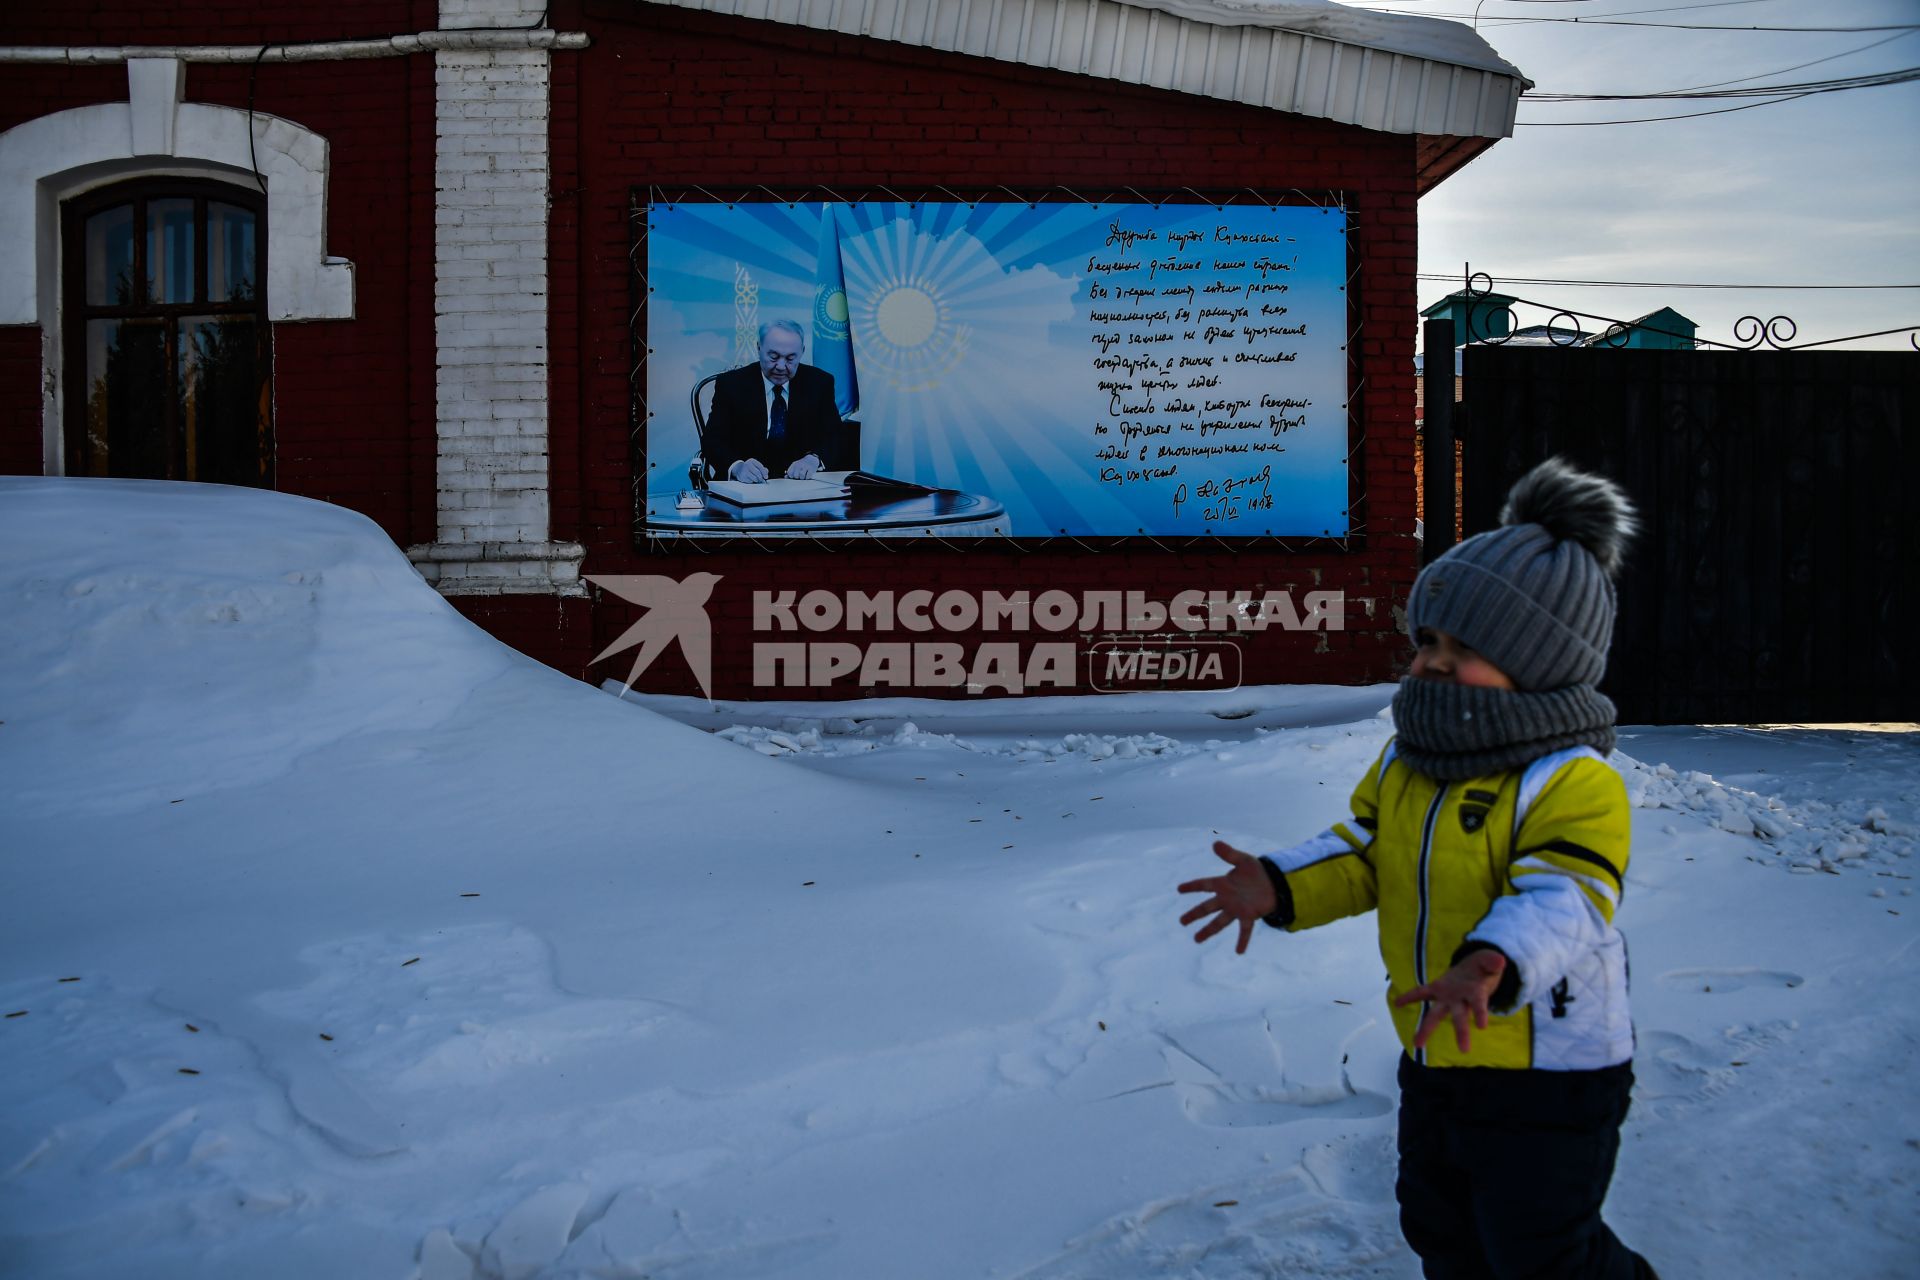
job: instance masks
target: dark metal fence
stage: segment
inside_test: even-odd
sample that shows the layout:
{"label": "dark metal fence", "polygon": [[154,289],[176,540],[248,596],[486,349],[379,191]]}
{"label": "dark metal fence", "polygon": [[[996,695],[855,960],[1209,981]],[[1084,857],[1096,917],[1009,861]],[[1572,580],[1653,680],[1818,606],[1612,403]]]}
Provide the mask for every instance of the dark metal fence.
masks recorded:
{"label": "dark metal fence", "polygon": [[1620,608],[1606,688],[1627,723],[1732,723],[1920,720],[1920,355],[1900,352],[1677,351],[1473,345],[1466,349],[1457,429],[1464,442],[1464,527],[1467,535],[1495,526],[1506,488],[1532,465],[1553,454],[1617,478],[1639,505],[1645,526],[1619,582]]}

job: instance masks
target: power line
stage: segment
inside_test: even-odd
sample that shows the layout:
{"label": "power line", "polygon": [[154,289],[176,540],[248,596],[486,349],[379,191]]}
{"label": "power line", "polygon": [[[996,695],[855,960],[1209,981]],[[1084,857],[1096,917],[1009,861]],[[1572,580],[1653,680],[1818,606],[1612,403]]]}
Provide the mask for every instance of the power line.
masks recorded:
{"label": "power line", "polygon": [[[1613,13],[1595,15],[1599,17],[1622,17],[1653,13],[1677,12],[1769,2],[1769,0],[1707,0],[1707,2],[1620,11]],[[1478,12],[1487,0],[1483,0],[1473,15],[1447,14],[1432,14],[1417,10],[1387,9],[1370,6],[1359,6],[1376,12],[1395,13],[1407,13],[1440,18],[1471,18],[1476,24],[1483,20]],[[1551,18],[1529,19],[1521,15],[1504,15],[1496,14],[1483,19],[1489,23],[1524,21],[1578,21],[1573,18]],[[1504,3],[1594,3],[1598,0],[1500,0]]]}
{"label": "power line", "polygon": [[[1621,11],[1611,14],[1596,15],[1601,17],[1618,16],[1630,16],[1639,14],[1683,11],[1771,2],[1771,0],[1705,0],[1705,2]],[[1421,16],[1445,17],[1449,18],[1464,16],[1452,14],[1429,14],[1422,10],[1381,8],[1377,5],[1360,5],[1376,12],[1417,14]],[[1600,0],[1497,0],[1501,3],[1522,4],[1598,3]],[[1490,22],[1524,20],[1521,15],[1506,15],[1496,14],[1483,19]],[[1568,21],[1572,19],[1537,19],[1545,21]],[[1481,0],[1480,8],[1490,0]]]}
{"label": "power line", "polygon": [[1588,127],[1683,120],[1738,112],[1793,101],[1813,95],[1809,92],[1789,96],[1713,110],[1656,117],[1633,118],[1621,120],[1544,122],[1546,121],[1515,121],[1516,127]]}
{"label": "power line", "polygon": [[[1488,21],[1606,25],[1688,30],[1834,32],[1841,31],[1892,31],[1896,34],[1852,49],[1770,72],[1678,90],[1631,94],[1525,93],[1520,102],[1545,104],[1570,102],[1757,99],[1738,106],[1660,116],[1607,120],[1567,121],[1516,120],[1516,127],[1597,127],[1688,120],[1784,103],[1819,94],[1907,83],[1920,78],[1920,67],[1809,82],[1727,88],[1852,55],[1915,34],[1920,24],[1900,24],[1860,27],[1787,27],[1635,22],[1618,20],[1632,14],[1730,6],[1759,0],[1712,0],[1708,3],[1623,11],[1591,17],[1531,17],[1504,15]],[[1590,0],[1507,0],[1511,3],[1584,3]],[[1479,20],[1477,7],[1474,14],[1426,14],[1434,17]],[[1403,10],[1374,10],[1397,13]]]}
{"label": "power line", "polygon": [[1799,95],[1832,92],[1902,83],[1920,78],[1920,66],[1889,71],[1833,78],[1817,81],[1731,88],[1711,88],[1634,93],[1604,94],[1546,93],[1528,92],[1521,101],[1540,103],[1665,100],[1704,100],[1773,97],[1788,94]]}
{"label": "power line", "polygon": [[1676,91],[1642,94],[1594,95],[1553,94],[1527,94],[1521,102],[1560,103],[1610,101],[1721,100],[1732,98],[1760,98],[1742,106],[1664,116],[1598,121],[1516,121],[1516,127],[1587,127],[1691,119],[1779,104],[1821,94],[1905,83],[1920,79],[1920,66],[1892,72],[1815,82],[1710,91]]}
{"label": "power line", "polygon": [[[1696,9],[1773,2],[1773,0],[1704,0],[1698,3],[1670,6],[1666,9],[1625,11],[1632,13],[1669,11],[1669,9]],[[1513,4],[1553,4],[1576,3],[1599,3],[1601,0],[1481,0],[1482,4],[1490,2]],[[1418,0],[1405,0],[1410,4]]]}
{"label": "power line", "polygon": [[[1770,0],[1706,0],[1706,2],[1621,11],[1597,15],[1601,17],[1613,17],[1636,16],[1641,14],[1686,11],[1723,7],[1731,7],[1757,3],[1766,3]],[[1505,3],[1593,3],[1597,0],[1500,0]],[[1506,15],[1514,18],[1520,15]],[[1502,15],[1494,15],[1496,20]]]}
{"label": "power line", "polygon": [[1713,89],[1799,70],[1812,66],[1847,57],[1911,36],[1914,32],[1902,32],[1843,52],[1767,72],[1720,82],[1691,86],[1690,89]]}
{"label": "power line", "polygon": [[[1494,276],[1497,283],[1523,285],[1721,290],[1853,290],[1920,289],[1920,283],[1876,284],[1820,284],[1634,281],[1504,276]],[[1421,273],[1416,275],[1418,280],[1461,282],[1459,274]]]}
{"label": "power line", "polygon": [[[1794,26],[1664,23],[1625,21],[1606,18],[1538,18],[1514,16],[1500,19],[1501,24],[1563,23],[1586,26],[1614,26],[1661,29],[1669,30],[1802,33],[1856,33],[1890,31],[1902,32],[1920,30],[1920,24],[1891,24],[1860,26]],[[1435,16],[1463,17],[1466,15],[1429,15]]]}
{"label": "power line", "polygon": [[[1502,15],[1483,20],[1489,24],[1564,24],[1588,26],[1621,26],[1671,30],[1818,33],[1901,31],[1920,30],[1920,23],[1853,26],[1794,26],[1640,22],[1603,15],[1588,17],[1534,17],[1518,15]],[[1417,16],[1468,21],[1473,21],[1476,15],[1465,13],[1422,13]],[[1377,12],[1405,13],[1405,10],[1373,10]],[[1628,12],[1659,12],[1665,10],[1625,11]]]}
{"label": "power line", "polygon": [[[1773,2],[1773,0],[1703,0],[1697,3],[1669,6],[1657,9],[1622,11],[1626,13],[1661,12],[1679,10],[1687,10]],[[1482,5],[1489,2],[1513,4],[1534,4],[1599,3],[1601,0],[1481,0]],[[1408,3],[1414,3],[1418,0],[1404,0]]]}

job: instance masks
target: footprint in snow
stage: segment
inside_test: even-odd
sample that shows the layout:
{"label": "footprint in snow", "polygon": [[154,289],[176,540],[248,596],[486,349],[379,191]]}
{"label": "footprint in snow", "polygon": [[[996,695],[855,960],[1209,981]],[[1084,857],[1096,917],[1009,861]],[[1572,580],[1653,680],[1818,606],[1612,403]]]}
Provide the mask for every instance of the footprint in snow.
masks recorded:
{"label": "footprint in snow", "polygon": [[1639,1032],[1634,1062],[1635,1082],[1634,1091],[1635,1117],[1675,1118],[1738,1087],[1745,1069],[1789,1042],[1799,1031],[1798,1021],[1778,1021],[1725,1028],[1718,1044],[1702,1042],[1674,1032],[1655,1030]]}
{"label": "footprint in snow", "polygon": [[1674,1032],[1655,1031],[1639,1033],[1634,1065],[1635,1077],[1632,1120],[1664,1122],[1678,1119],[1724,1095],[1738,1084],[1738,1069],[1732,1067],[1730,1055]]}
{"label": "footprint in snow", "polygon": [[1718,994],[1733,993],[1752,987],[1793,989],[1804,984],[1805,978],[1797,973],[1749,967],[1729,968],[1694,968],[1671,970],[1661,975],[1659,981],[1668,988]]}
{"label": "footprint in snow", "polygon": [[1221,1084],[1178,1083],[1175,1087],[1183,1112],[1196,1123],[1213,1127],[1233,1128],[1284,1125],[1311,1119],[1371,1118],[1383,1115],[1394,1109],[1392,1101],[1376,1093],[1339,1086],[1305,1086],[1271,1088],[1255,1085]]}
{"label": "footprint in snow", "polygon": [[1162,1050],[1175,1077],[1172,1088],[1183,1112],[1194,1123],[1211,1127],[1235,1128],[1285,1125],[1311,1119],[1371,1118],[1389,1113],[1395,1106],[1392,1100],[1371,1091],[1354,1089],[1343,1073],[1339,1083],[1322,1085],[1289,1084],[1283,1074],[1274,1085],[1230,1082],[1170,1038]]}
{"label": "footprint in snow", "polygon": [[1301,1165],[1279,1172],[1193,1189],[1139,1204],[1066,1240],[1059,1252],[1015,1273],[1017,1280],[1081,1280],[1113,1276],[1205,1276],[1213,1280],[1248,1280],[1277,1276],[1356,1277],[1408,1274],[1398,1263],[1408,1262],[1389,1188],[1386,1198],[1350,1198],[1324,1187],[1314,1172]]}

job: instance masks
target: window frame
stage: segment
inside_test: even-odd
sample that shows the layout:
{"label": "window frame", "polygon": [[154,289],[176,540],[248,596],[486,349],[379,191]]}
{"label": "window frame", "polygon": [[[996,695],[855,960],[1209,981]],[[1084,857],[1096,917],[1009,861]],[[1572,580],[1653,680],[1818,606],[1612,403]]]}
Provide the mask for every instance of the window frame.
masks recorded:
{"label": "window frame", "polygon": [[[268,225],[265,193],[211,179],[145,174],[80,193],[61,203],[61,362],[66,384],[62,416],[64,465],[68,476],[92,475],[88,424],[89,392],[86,333],[90,320],[154,319],[163,322],[165,367],[171,380],[179,366],[180,321],[189,316],[251,315],[256,323],[267,386],[272,387],[272,328],[267,307]],[[160,304],[147,299],[147,207],[153,200],[192,199],[194,226],[193,298],[185,302]],[[87,301],[86,224],[93,216],[124,204],[131,209],[133,250],[131,269],[138,299],[134,302],[95,304]],[[207,298],[210,267],[208,252],[210,201],[245,209],[254,216],[253,296],[250,300],[214,302]],[[167,479],[191,479],[177,395],[167,395],[164,422]],[[257,461],[259,486],[274,488],[274,442],[272,398],[269,393],[265,434]]]}

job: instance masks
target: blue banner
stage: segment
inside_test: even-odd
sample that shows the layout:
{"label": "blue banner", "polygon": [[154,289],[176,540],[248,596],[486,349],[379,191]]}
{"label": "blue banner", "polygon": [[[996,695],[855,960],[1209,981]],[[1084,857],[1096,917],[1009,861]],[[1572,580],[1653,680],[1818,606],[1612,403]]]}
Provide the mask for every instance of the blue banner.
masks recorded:
{"label": "blue banner", "polygon": [[785,322],[807,335],[803,362],[831,375],[841,417],[860,413],[858,466],[890,477],[981,496],[1003,506],[1013,536],[1112,535],[1343,536],[1348,532],[1347,242],[1344,210],[1311,206],[859,202],[652,205],[647,216],[646,386],[649,513],[670,513],[699,445],[685,405],[700,378],[753,364],[760,326]]}

